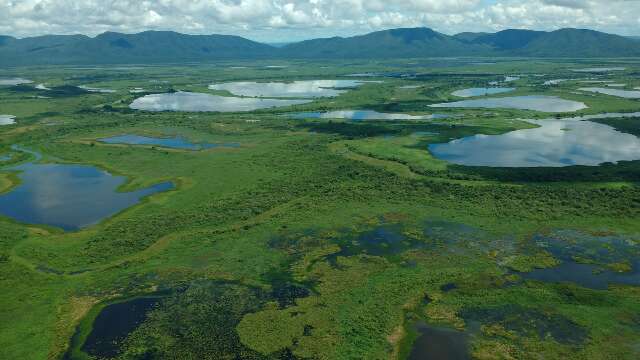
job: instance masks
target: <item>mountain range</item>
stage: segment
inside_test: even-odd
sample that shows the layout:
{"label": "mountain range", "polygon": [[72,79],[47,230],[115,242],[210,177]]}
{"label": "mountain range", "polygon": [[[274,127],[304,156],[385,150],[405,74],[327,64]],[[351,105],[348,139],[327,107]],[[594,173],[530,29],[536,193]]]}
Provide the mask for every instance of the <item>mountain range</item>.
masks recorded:
{"label": "mountain range", "polygon": [[563,29],[549,32],[528,30],[506,30],[494,33],[461,33],[452,36],[440,33],[428,28],[399,28],[350,37],[337,37],[316,39],[276,46],[269,45],[230,35],[189,35],[168,31],[150,31],[134,34],[107,32],[92,38],[84,35],[51,35],[18,39],[10,36],[0,36],[0,65],[85,64],[164,63],[204,62],[221,60],[252,59],[364,59],[468,56],[535,57],[640,57],[640,43],[637,39],[584,29]]}

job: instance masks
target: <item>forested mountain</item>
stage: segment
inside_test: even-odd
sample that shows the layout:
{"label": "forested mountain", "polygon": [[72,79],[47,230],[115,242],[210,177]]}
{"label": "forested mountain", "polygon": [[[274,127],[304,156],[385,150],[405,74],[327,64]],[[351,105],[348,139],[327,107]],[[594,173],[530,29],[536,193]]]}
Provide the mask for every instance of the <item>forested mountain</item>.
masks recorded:
{"label": "forested mountain", "polygon": [[202,62],[230,59],[295,59],[313,58],[317,59],[364,58],[407,58],[430,57],[475,56],[587,57],[629,57],[640,56],[640,40],[585,29],[565,29],[549,32],[526,30],[506,30],[495,33],[463,33],[452,36],[446,35],[427,28],[402,28],[374,32],[369,34],[345,38],[339,37],[316,39],[275,47],[236,36],[222,35],[188,35],[166,31],[149,31],[136,34],[104,33],[93,38],[82,35],[59,36],[52,35],[19,39],[8,36],[0,36],[0,65],[65,64],[165,63]]}

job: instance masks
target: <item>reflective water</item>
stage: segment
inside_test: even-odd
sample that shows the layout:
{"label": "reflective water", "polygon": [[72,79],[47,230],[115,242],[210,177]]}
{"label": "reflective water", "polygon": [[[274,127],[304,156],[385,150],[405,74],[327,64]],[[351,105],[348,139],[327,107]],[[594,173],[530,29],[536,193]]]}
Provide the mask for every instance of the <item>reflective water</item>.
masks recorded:
{"label": "reflective water", "polygon": [[411,360],[464,360],[471,359],[468,347],[468,338],[465,333],[452,329],[435,327],[421,323],[416,326],[416,330],[420,333],[418,337],[413,344],[408,359]]}
{"label": "reflective water", "polygon": [[287,83],[281,82],[269,82],[265,83],[251,82],[234,82],[209,85],[209,89],[214,90],[223,90],[228,91],[234,95],[256,97],[265,97],[304,98],[327,97],[334,97],[346,92],[345,88],[353,88],[361,85],[365,82],[353,80],[312,80],[308,81],[295,81]]}
{"label": "reflective water", "polygon": [[115,90],[98,88],[86,86],[77,86],[80,88],[87,91],[97,93],[113,93],[117,92]]}
{"label": "reflective water", "polygon": [[454,140],[448,143],[430,145],[429,150],[436,158],[457,164],[471,166],[509,167],[561,167],[575,165],[586,165],[593,166],[608,162],[640,159],[640,139],[633,135],[620,132],[609,126],[584,120],[603,118],[630,117],[640,116],[640,112],[629,114],[604,114],[564,119],[526,120],[540,126],[539,128],[519,130],[500,135],[478,135]]}
{"label": "reflective water", "polygon": [[0,86],[10,86],[33,83],[33,81],[27,79],[19,78],[7,78],[3,79],[0,79]]}
{"label": "reflective water", "polygon": [[567,100],[552,96],[544,96],[532,95],[530,96],[521,96],[498,98],[475,99],[429,105],[430,107],[439,108],[503,108],[510,109],[531,110],[543,112],[573,112],[587,108],[585,103]]}
{"label": "reflective water", "polygon": [[515,90],[515,88],[507,88],[494,87],[490,88],[470,88],[456,91],[451,94],[454,96],[467,98],[468,97],[484,96],[503,93],[510,92]]}
{"label": "reflective water", "polygon": [[15,116],[9,115],[0,115],[0,126],[5,125],[10,125],[15,123]]}
{"label": "reflective water", "polygon": [[549,80],[544,82],[543,85],[548,86],[557,85],[563,82],[568,81],[567,79],[555,79],[553,80]]}
{"label": "reflective water", "polygon": [[121,135],[107,138],[99,139],[100,142],[111,144],[147,145],[153,145],[170,148],[193,150],[197,150],[208,149],[218,147],[231,147],[235,148],[241,146],[237,143],[226,143],[222,144],[202,143],[193,143],[181,137],[165,138],[159,138],[134,135]]}
{"label": "reflective water", "polygon": [[382,113],[370,110],[343,110],[341,111],[319,112],[309,112],[297,113],[290,115],[294,118],[299,119],[346,119],[358,121],[367,120],[423,120],[447,118],[448,115],[441,114],[419,115],[415,115],[392,113]]}
{"label": "reflective water", "polygon": [[200,93],[180,92],[168,93],[147,95],[134,100],[130,106],[131,109],[150,111],[174,111],[197,112],[239,112],[302,104],[310,102],[309,100],[286,100],[270,99],[227,97]]}
{"label": "reflective water", "polygon": [[60,164],[42,164],[28,163],[9,168],[18,172],[21,183],[10,191],[0,196],[0,214],[25,223],[42,224],[59,227],[65,230],[77,230],[92,225],[129,207],[136,204],[143,198],[152,194],[172,189],[174,185],[170,182],[165,182],[143,189],[131,192],[117,192],[118,188],[125,183],[126,178],[112,175],[93,166]]}
{"label": "reflective water", "polygon": [[597,73],[604,72],[619,71],[623,71],[627,69],[624,67],[592,67],[592,68],[572,69],[572,71],[577,72],[586,72]]}
{"label": "reflective water", "polygon": [[512,76],[506,76],[504,82],[511,82],[516,81],[520,79],[520,77]]}
{"label": "reflective water", "polygon": [[[589,87],[587,88],[580,88],[577,90],[583,91],[594,92],[614,96],[633,99],[640,99],[640,91],[623,90],[617,89],[606,88],[594,87]],[[613,85],[607,85],[612,86]]]}
{"label": "reflective water", "polygon": [[51,90],[50,88],[46,87],[46,85],[42,83],[35,86],[35,88],[39,90]]}
{"label": "reflective water", "polygon": [[407,85],[403,86],[400,86],[399,89],[415,89],[420,88],[424,85]]}

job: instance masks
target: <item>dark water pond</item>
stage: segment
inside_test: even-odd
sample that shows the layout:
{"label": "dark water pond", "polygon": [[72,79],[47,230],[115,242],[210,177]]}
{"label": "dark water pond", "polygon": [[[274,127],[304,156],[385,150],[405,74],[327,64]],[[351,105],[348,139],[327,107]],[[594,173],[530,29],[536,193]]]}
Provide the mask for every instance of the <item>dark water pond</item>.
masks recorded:
{"label": "dark water pond", "polygon": [[585,104],[580,102],[562,99],[554,96],[545,96],[532,95],[528,96],[519,96],[496,98],[489,98],[466,100],[453,102],[428,105],[434,108],[488,108],[495,109],[499,108],[510,109],[530,110],[544,112],[573,112],[587,108]]}
{"label": "dark water pond", "polygon": [[310,100],[294,100],[272,99],[229,97],[201,93],[179,92],[174,93],[152,94],[135,99],[130,105],[130,108],[137,110],[152,111],[172,111],[195,112],[241,112],[303,104],[310,102]]}
{"label": "dark water pond", "polygon": [[[613,96],[632,99],[640,99],[640,91],[625,90],[596,87],[589,87],[585,88],[580,88],[577,90],[583,91],[594,92],[603,94]],[[621,85],[624,86],[624,84],[611,84],[607,86]]]}
{"label": "dark water pond", "polygon": [[92,329],[81,348],[82,351],[90,355],[102,358],[111,358],[115,357],[119,354],[121,342],[144,321],[149,311],[156,308],[161,299],[159,298],[137,298],[129,301],[107,305],[97,316],[92,325]]}
{"label": "dark water pond", "polygon": [[341,111],[319,112],[306,112],[293,114],[292,117],[298,119],[345,119],[357,121],[372,120],[421,120],[440,119],[450,117],[442,114],[419,115],[415,115],[392,113],[382,113],[370,110],[343,110]]}
{"label": "dark water pond", "polygon": [[595,166],[608,162],[628,161],[640,159],[640,139],[633,135],[620,132],[609,126],[584,120],[603,118],[630,117],[640,116],[640,112],[629,114],[606,114],[563,119],[527,120],[539,126],[538,128],[519,130],[500,135],[476,135],[456,140],[443,144],[431,144],[428,149],[436,158],[460,165],[500,167],[561,167],[577,165]]}
{"label": "dark water pond", "polygon": [[364,84],[364,82],[355,80],[304,80],[306,81],[280,82],[267,82],[263,83],[257,82],[233,82],[209,85],[209,89],[214,90],[225,90],[234,95],[256,97],[312,98],[319,97],[334,97],[346,92],[345,88],[354,88]]}
{"label": "dark water pond", "polygon": [[455,91],[451,94],[454,96],[467,98],[468,97],[484,96],[489,95],[504,93],[513,91],[516,89],[514,88],[489,87],[491,88],[471,88]]}
{"label": "dark water pond", "polygon": [[193,150],[200,150],[221,147],[236,148],[241,145],[237,143],[225,143],[221,144],[205,143],[193,143],[182,137],[164,138],[149,137],[136,135],[121,135],[107,138],[99,139],[100,142],[111,144],[147,145],[152,145],[170,148]]}
{"label": "dark water pond", "polygon": [[463,332],[452,329],[435,327],[427,325],[423,323],[419,323],[416,327],[419,335],[413,344],[408,359],[411,360],[464,360],[471,359],[469,352],[468,336]]}
{"label": "dark water pond", "polygon": [[566,260],[556,267],[544,269],[536,269],[528,273],[521,273],[522,278],[533,280],[556,283],[569,282],[574,283],[583,287],[599,290],[606,290],[610,284],[614,284],[640,286],[640,261],[636,263],[632,272],[619,273],[594,265],[577,263],[570,260]]}
{"label": "dark water pond", "polygon": [[131,192],[117,192],[118,187],[125,183],[126,178],[112,175],[93,166],[81,165],[27,163],[9,169],[19,172],[20,184],[7,193],[0,195],[0,214],[25,223],[51,225],[68,231],[76,230],[95,224],[102,220],[138,203],[144,197],[174,188],[172,182],[165,182],[143,189]]}
{"label": "dark water pond", "polygon": [[339,244],[341,248],[339,252],[332,254],[327,257],[328,262],[335,265],[338,257],[346,257],[361,254],[366,254],[376,256],[381,256],[396,255],[408,250],[423,247],[424,243],[415,239],[409,238],[402,233],[402,227],[399,225],[381,225],[371,230],[360,233],[353,237],[346,235]]}
{"label": "dark water pond", "polygon": [[[604,235],[596,235],[570,230],[557,230],[547,234],[537,234],[532,238],[536,245],[549,251],[553,256],[561,261],[560,265],[551,268],[541,269],[536,269],[530,272],[520,274],[523,278],[547,282],[571,282],[587,288],[602,290],[613,284],[640,286],[640,243],[632,238],[610,234]],[[629,271],[619,272],[612,269],[610,264],[623,264],[627,264]],[[579,263],[576,259],[580,259]]]}

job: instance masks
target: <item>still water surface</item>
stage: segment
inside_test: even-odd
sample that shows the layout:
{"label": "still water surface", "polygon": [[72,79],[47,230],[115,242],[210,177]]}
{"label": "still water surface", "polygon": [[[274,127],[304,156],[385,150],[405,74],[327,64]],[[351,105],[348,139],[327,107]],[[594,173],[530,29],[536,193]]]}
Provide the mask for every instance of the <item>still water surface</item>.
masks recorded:
{"label": "still water surface", "polygon": [[489,108],[493,109],[500,108],[511,109],[530,110],[544,112],[572,112],[588,108],[584,103],[575,101],[567,100],[552,96],[547,96],[532,95],[528,96],[521,96],[497,98],[476,99],[428,105],[431,107],[438,108]]}
{"label": "still water surface", "polygon": [[212,90],[224,90],[238,96],[261,97],[290,98],[305,98],[328,97],[334,97],[346,92],[348,88],[354,88],[366,83],[362,81],[352,80],[311,80],[307,81],[295,81],[287,83],[283,82],[268,82],[264,83],[256,82],[235,82],[215,84],[208,86]]}
{"label": "still water surface", "polygon": [[69,231],[77,230],[94,224],[140,202],[143,197],[174,188],[173,182],[165,182],[143,189],[130,192],[117,192],[118,188],[125,183],[126,178],[112,175],[95,167],[86,165],[26,163],[10,168],[11,171],[17,171],[21,182],[16,187],[0,196],[0,214],[25,223],[50,225]]}
{"label": "still water surface", "polygon": [[227,97],[201,93],[181,92],[169,93],[147,95],[134,100],[130,106],[132,109],[148,111],[173,111],[196,112],[243,112],[276,107],[288,106],[308,103],[310,100],[290,100],[270,99]]}
{"label": "still water surface", "polygon": [[448,115],[441,114],[419,115],[413,115],[397,113],[382,113],[370,110],[344,110],[340,111],[320,112],[306,112],[293,114],[292,117],[298,119],[345,119],[358,121],[367,120],[423,120],[447,118]]}
{"label": "still water surface", "polygon": [[538,128],[518,130],[500,135],[476,135],[454,140],[448,143],[430,145],[429,150],[436,158],[460,165],[500,167],[560,167],[576,165],[586,165],[593,166],[608,162],[640,160],[640,139],[633,135],[620,132],[609,126],[584,120],[603,118],[630,117],[640,116],[640,112],[629,114],[606,114],[563,119],[526,120],[539,126]]}
{"label": "still water surface", "polygon": [[152,145],[171,148],[190,150],[198,150],[209,149],[219,147],[226,147],[235,148],[241,145],[237,143],[225,143],[221,144],[205,143],[193,143],[182,137],[162,138],[126,134],[107,138],[99,139],[100,142],[111,144],[143,145]]}

